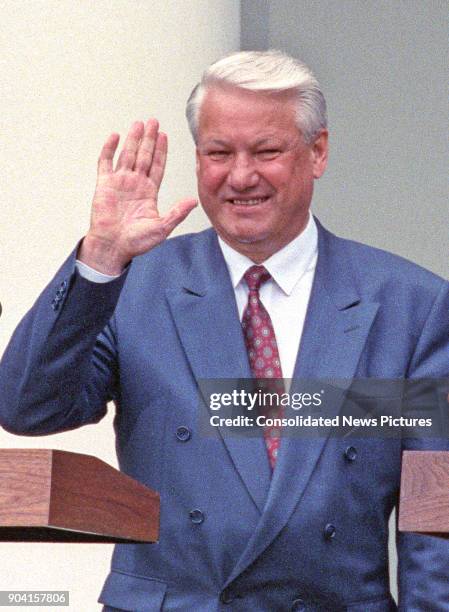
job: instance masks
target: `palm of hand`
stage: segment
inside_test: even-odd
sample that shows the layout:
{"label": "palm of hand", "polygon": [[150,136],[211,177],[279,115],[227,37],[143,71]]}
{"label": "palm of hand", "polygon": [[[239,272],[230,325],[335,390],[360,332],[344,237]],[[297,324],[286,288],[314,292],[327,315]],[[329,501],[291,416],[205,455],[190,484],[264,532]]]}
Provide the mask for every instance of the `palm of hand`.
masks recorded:
{"label": "palm of hand", "polygon": [[98,270],[107,273],[119,273],[136,256],[144,253],[163,241],[197,204],[196,200],[190,198],[177,203],[163,217],[158,213],[157,198],[165,167],[167,148],[167,139],[165,134],[158,132],[158,122],[151,118],[145,126],[140,122],[136,122],[132,127],[127,137],[114,170],[113,160],[119,141],[119,134],[111,134],[102,149],[98,162],[98,174],[96,190],[93,199],[90,229],[80,248],[79,259]]}
{"label": "palm of hand", "polygon": [[132,170],[124,169],[117,172],[99,175],[93,203],[92,216],[92,228],[97,229],[99,236],[107,235],[109,240],[113,242],[120,250],[135,255],[143,253],[157,244],[161,227],[161,222],[157,207],[157,198],[158,188],[149,177]]}

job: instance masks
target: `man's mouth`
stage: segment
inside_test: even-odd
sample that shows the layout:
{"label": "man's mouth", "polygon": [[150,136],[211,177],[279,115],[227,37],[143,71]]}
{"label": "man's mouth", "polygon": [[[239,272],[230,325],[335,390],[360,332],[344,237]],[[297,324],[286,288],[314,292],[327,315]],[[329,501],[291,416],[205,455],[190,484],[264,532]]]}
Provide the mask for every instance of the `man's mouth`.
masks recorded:
{"label": "man's mouth", "polygon": [[228,199],[227,201],[231,204],[237,206],[248,206],[248,207],[260,205],[269,199],[269,196],[261,196],[263,197],[253,198],[248,198],[244,199],[238,198]]}

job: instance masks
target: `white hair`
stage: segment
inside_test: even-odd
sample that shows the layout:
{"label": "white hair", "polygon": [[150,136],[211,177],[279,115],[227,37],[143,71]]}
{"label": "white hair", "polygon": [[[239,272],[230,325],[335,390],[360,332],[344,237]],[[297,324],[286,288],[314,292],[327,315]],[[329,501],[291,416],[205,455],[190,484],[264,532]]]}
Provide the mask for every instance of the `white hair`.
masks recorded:
{"label": "white hair", "polygon": [[198,137],[198,128],[200,108],[207,90],[214,85],[226,84],[252,91],[272,93],[291,91],[297,98],[296,123],[306,142],[311,143],[319,132],[327,127],[326,103],[318,82],[308,67],[300,61],[278,50],[266,51],[244,51],[231,54],[217,61],[207,68],[203,74],[200,82],[195,86],[188,99],[186,107],[186,116],[195,144]]}

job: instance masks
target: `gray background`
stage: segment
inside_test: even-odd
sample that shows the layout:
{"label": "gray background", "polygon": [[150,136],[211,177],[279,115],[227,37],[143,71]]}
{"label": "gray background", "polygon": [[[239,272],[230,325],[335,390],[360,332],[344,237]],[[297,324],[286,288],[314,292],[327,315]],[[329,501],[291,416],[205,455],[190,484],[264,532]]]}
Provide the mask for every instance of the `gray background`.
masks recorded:
{"label": "gray background", "polygon": [[279,48],[303,60],[311,67],[321,84],[328,103],[331,152],[328,171],[316,185],[313,210],[326,226],[337,233],[399,254],[447,278],[449,266],[447,175],[447,18],[448,2],[435,0],[295,0],[241,0],[241,40],[243,49]]}

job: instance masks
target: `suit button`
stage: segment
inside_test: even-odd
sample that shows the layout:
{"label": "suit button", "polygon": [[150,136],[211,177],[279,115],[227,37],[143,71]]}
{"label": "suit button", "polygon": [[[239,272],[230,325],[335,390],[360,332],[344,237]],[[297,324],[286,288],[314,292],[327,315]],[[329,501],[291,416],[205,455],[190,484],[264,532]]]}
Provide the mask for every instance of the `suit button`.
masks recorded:
{"label": "suit button", "polygon": [[300,599],[295,599],[292,603],[291,608],[291,612],[305,612],[306,608],[304,601]]}
{"label": "suit button", "polygon": [[355,460],[357,456],[357,452],[356,448],[352,446],[348,446],[345,451],[344,454],[346,460],[350,462],[354,461]]}
{"label": "suit button", "polygon": [[326,540],[330,540],[334,538],[336,533],[336,529],[334,525],[332,524],[327,524],[325,527],[324,532],[324,536]]}
{"label": "suit button", "polygon": [[189,512],[189,514],[190,520],[195,524],[201,524],[204,520],[204,515],[202,511],[198,509],[194,509]]}
{"label": "suit button", "polygon": [[221,603],[225,604],[229,604],[233,602],[235,598],[231,591],[227,589],[226,589],[221,592],[221,593],[219,598]]}
{"label": "suit button", "polygon": [[176,436],[178,440],[184,442],[188,441],[191,437],[191,432],[188,427],[183,426],[181,426],[177,428],[176,432]]}
{"label": "suit button", "polygon": [[51,304],[53,310],[56,311],[59,309],[60,305],[60,301],[55,299],[54,299]]}

